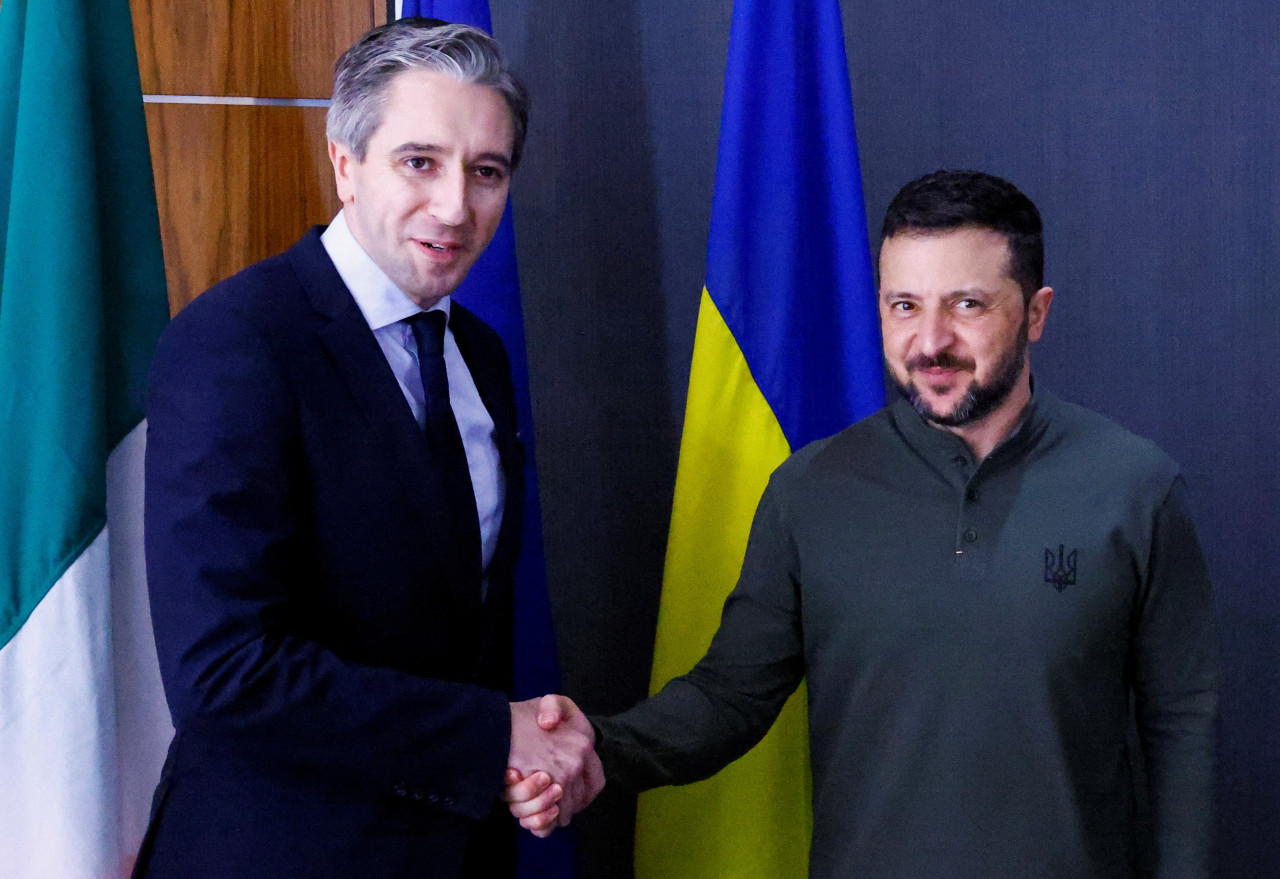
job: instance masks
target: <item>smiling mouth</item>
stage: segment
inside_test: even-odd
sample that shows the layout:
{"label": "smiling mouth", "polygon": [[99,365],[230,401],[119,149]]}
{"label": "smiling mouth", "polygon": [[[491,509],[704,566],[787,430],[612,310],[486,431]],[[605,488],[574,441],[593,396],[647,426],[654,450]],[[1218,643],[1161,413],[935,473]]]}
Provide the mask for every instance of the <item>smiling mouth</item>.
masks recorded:
{"label": "smiling mouth", "polygon": [[937,357],[918,357],[908,364],[908,373],[919,386],[920,391],[933,395],[944,396],[950,395],[962,386],[964,373],[972,372],[970,365],[957,358],[945,354]]}
{"label": "smiling mouth", "polygon": [[424,252],[436,259],[454,258],[459,256],[467,249],[459,242],[441,242],[418,239],[413,239],[415,244],[421,248]]}
{"label": "smiling mouth", "polygon": [[923,372],[927,374],[952,373],[965,371],[972,372],[977,366],[972,362],[947,353],[943,353],[932,357],[922,356],[913,357],[906,365],[909,372]]}

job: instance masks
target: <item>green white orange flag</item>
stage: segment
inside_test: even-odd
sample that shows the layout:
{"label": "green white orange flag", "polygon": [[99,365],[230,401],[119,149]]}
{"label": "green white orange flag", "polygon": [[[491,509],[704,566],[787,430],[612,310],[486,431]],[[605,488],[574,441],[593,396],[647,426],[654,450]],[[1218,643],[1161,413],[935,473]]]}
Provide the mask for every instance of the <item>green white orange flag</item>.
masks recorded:
{"label": "green white orange flag", "polygon": [[127,871],[142,833],[171,727],[162,697],[147,607],[141,538],[143,430],[141,401],[149,357],[168,314],[157,214],[128,0],[4,0],[0,5],[0,875],[37,879],[98,879]]}
{"label": "green white orange flag", "polygon": [[[711,642],[724,600],[738,577],[754,512],[770,474],[790,453],[869,414],[883,404],[881,353],[848,74],[838,0],[736,0],[731,31],[706,276],[696,333],[665,569],[651,690],[689,670]],[[636,875],[641,879],[786,879],[807,876],[812,817],[804,688],[789,701],[769,735],[747,755],[706,782],[652,791],[640,797],[636,837]]]}

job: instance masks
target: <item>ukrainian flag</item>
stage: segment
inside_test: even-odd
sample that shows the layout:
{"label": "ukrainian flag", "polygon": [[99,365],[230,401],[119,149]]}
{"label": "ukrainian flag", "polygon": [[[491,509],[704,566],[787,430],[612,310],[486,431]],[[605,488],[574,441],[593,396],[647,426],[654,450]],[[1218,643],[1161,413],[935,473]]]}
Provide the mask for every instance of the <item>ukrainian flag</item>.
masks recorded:
{"label": "ukrainian flag", "polygon": [[[731,29],[705,287],[701,298],[668,546],[651,685],[652,692],[689,669],[705,653],[741,566],[752,516],[771,472],[792,452],[869,414],[884,404],[880,343],[840,9],[837,0],[737,0]],[[649,792],[640,799],[636,838],[636,874],[639,879],[781,879],[806,876],[812,823],[805,694],[802,688],[788,703],[770,734],[752,752],[706,782]]]}

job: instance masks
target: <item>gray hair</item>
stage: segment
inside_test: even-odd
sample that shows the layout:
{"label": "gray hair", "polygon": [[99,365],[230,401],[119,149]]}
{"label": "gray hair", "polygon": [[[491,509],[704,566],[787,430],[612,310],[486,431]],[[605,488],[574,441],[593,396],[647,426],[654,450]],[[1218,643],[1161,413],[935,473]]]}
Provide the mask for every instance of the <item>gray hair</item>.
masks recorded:
{"label": "gray hair", "polygon": [[423,18],[405,18],[371,29],[336,61],[333,97],[327,114],[326,137],[348,148],[359,162],[365,161],[369,142],[381,124],[389,83],[399,74],[412,69],[443,73],[461,82],[493,88],[505,99],[513,121],[512,169],[518,166],[527,129],[528,96],[524,87],[507,66],[497,42],[478,28]]}

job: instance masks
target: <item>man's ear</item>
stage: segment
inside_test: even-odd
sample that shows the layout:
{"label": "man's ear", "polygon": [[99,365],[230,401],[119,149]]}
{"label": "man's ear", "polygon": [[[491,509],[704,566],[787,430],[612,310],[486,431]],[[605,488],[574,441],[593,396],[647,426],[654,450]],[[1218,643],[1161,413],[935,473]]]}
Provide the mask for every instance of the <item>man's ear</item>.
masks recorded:
{"label": "man's ear", "polygon": [[1051,287],[1043,287],[1034,293],[1027,306],[1028,339],[1032,342],[1038,341],[1043,333],[1053,298],[1054,292]]}
{"label": "man's ear", "polygon": [[328,154],[334,170],[336,188],[339,199],[344,205],[349,204],[354,200],[353,166],[358,163],[348,148],[331,139],[328,143]]}

